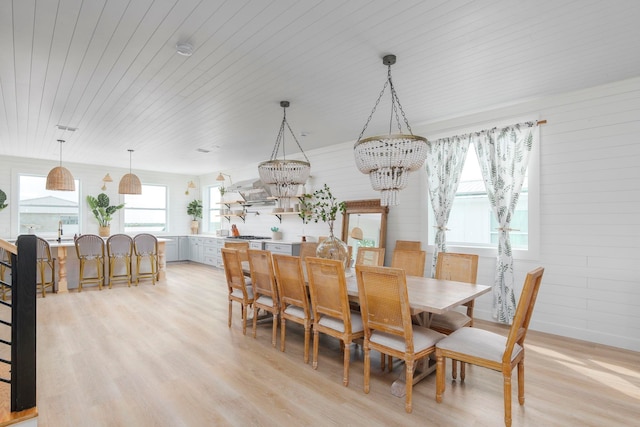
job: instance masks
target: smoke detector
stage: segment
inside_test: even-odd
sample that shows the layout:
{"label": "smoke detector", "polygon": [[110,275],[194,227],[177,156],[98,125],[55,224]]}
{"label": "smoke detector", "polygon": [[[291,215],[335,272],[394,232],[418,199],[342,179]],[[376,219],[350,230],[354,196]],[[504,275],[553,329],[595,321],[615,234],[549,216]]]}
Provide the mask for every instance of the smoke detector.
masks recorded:
{"label": "smoke detector", "polygon": [[183,42],[181,43],[177,43],[176,48],[178,54],[185,56],[191,56],[193,52],[193,46],[189,43]]}

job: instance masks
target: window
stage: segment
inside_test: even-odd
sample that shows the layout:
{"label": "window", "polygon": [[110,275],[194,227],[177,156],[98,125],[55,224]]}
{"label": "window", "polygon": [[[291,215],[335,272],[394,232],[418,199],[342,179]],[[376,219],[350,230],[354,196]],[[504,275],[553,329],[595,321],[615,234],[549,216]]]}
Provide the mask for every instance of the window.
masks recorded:
{"label": "window", "polygon": [[208,228],[209,232],[213,232],[216,230],[221,229],[221,225],[222,217],[220,216],[220,212],[221,204],[220,206],[221,196],[220,191],[218,186],[210,186],[209,189],[209,200],[208,223]]}
{"label": "window", "polygon": [[[460,181],[452,207],[447,227],[447,246],[453,247],[457,246],[462,247],[497,248],[498,225],[490,206],[475,149],[472,142],[469,147]],[[511,223],[512,230],[510,233],[512,248],[517,251],[529,251],[531,247],[530,231],[532,223],[536,223],[537,210],[531,211],[530,196],[531,184],[530,186],[531,171],[535,169],[537,151],[535,148],[530,157],[529,165],[521,193]],[[429,224],[436,224],[429,201]],[[429,244],[434,245],[435,232],[429,232]]]}
{"label": "window", "polygon": [[46,190],[46,177],[42,176],[19,175],[19,229],[18,234],[25,234],[30,233],[37,234],[43,237],[57,237],[58,229],[61,222],[63,236],[72,236],[79,233],[79,181],[75,180],[75,191],[56,191]]}
{"label": "window", "polygon": [[128,233],[143,232],[150,232],[167,231],[167,190],[165,186],[153,185],[142,185],[142,194],[138,195],[124,195],[124,201],[125,205],[124,210],[124,232]]}

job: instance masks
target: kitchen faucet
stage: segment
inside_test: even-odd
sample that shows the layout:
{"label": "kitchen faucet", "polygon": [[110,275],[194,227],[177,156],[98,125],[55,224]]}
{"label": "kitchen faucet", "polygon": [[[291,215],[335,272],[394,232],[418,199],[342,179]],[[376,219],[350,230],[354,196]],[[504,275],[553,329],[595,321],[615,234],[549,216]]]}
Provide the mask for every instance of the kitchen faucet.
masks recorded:
{"label": "kitchen faucet", "polygon": [[60,220],[58,224],[58,235],[57,242],[60,243],[63,234],[63,230],[62,221]]}

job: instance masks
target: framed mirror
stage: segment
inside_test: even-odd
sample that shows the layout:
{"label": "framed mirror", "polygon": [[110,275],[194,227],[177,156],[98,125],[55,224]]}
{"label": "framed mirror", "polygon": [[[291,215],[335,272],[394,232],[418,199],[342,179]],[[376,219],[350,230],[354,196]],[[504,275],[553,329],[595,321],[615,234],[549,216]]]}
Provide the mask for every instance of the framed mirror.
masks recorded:
{"label": "framed mirror", "polygon": [[345,201],[346,210],[343,216],[342,231],[342,240],[353,248],[352,259],[357,259],[357,249],[360,247],[385,247],[386,243],[386,235],[388,206],[380,206],[380,199],[365,200]]}

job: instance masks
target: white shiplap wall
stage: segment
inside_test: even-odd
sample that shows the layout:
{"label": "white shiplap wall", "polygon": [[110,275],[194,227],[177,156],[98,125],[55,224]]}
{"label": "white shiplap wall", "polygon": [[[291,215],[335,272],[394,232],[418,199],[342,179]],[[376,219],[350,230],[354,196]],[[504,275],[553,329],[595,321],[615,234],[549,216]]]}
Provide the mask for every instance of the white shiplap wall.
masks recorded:
{"label": "white shiplap wall", "polygon": [[[414,132],[430,137],[502,121],[515,116],[549,121],[540,128],[540,250],[534,259],[517,259],[515,263],[518,296],[526,272],[541,264],[546,269],[531,327],[532,329],[624,348],[640,351],[640,155],[640,79],[631,79],[600,87],[524,102],[441,122],[414,126]],[[368,178],[357,171],[353,163],[352,143],[341,143],[325,149],[306,152],[312,164],[312,190],[326,182],[341,200],[376,198],[369,186]],[[395,239],[421,239],[424,243],[431,229],[426,222],[425,172],[412,174],[409,187],[401,193],[401,205],[391,208],[389,217],[387,247],[392,249]],[[285,239],[298,240],[302,225],[298,218],[285,218],[280,226],[272,216],[248,217],[246,224],[238,224],[243,233],[265,234],[273,224],[284,229]],[[478,283],[493,284],[495,261],[491,255],[480,260]],[[484,295],[476,303],[476,317],[491,320],[491,295]],[[256,164],[240,170],[226,171],[239,180],[257,177]],[[306,226],[305,234],[326,235],[326,226]],[[215,183],[215,174],[200,178],[204,186]]]}

